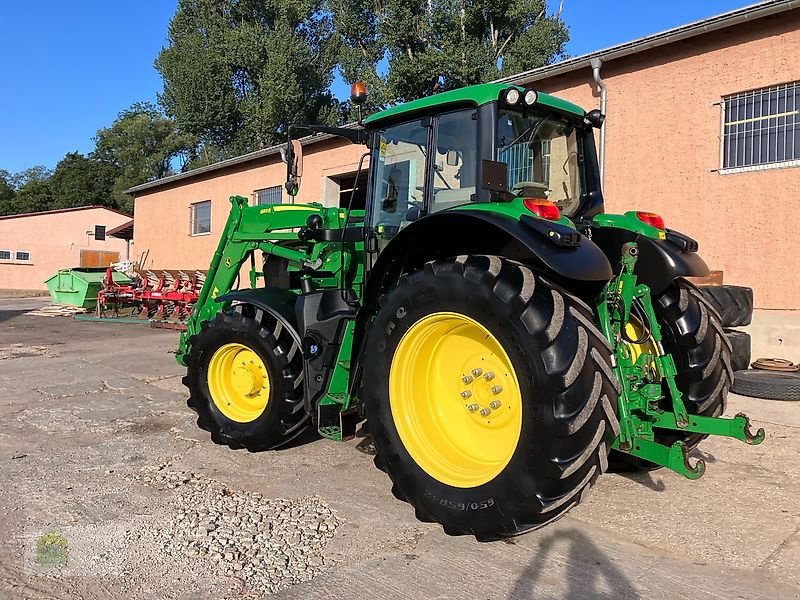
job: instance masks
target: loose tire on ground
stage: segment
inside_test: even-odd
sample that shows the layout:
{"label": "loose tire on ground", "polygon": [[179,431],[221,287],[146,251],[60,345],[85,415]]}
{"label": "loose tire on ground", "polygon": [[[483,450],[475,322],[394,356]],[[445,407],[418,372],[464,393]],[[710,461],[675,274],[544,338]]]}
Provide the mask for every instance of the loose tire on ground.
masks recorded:
{"label": "loose tire on ground", "polygon": [[[413,505],[418,519],[440,523],[448,534],[474,534],[480,541],[512,536],[553,521],[582,500],[600,473],[606,470],[608,449],[619,428],[616,414],[618,387],[610,366],[610,348],[593,323],[591,310],[576,298],[537,275],[527,266],[495,256],[462,256],[453,260],[432,262],[416,273],[402,277],[398,287],[384,297],[366,342],[362,396],[376,448],[375,464],[391,476],[394,496]],[[505,388],[497,398],[518,399],[520,414],[507,418],[520,417],[511,446],[494,445],[490,422],[485,424],[487,433],[472,427],[470,419],[479,419],[481,412],[469,412],[470,401],[481,405],[492,396],[482,388],[487,373],[475,366],[500,361],[503,354],[508,360],[509,369],[493,366],[492,376]],[[474,443],[451,453],[459,441],[449,442],[451,429],[460,425]],[[436,414],[449,414],[449,419],[436,423],[444,432],[438,437],[422,433]],[[488,471],[472,460],[473,447],[495,459]],[[419,362],[405,346],[409,335],[418,342]],[[391,397],[409,388],[416,385],[414,398]],[[479,341],[492,352],[470,354]],[[404,414],[400,408],[410,403],[419,414]],[[474,396],[463,398],[458,390],[476,389]],[[519,387],[517,397],[508,388],[515,380]],[[417,335],[430,325],[430,339]],[[419,373],[419,379],[403,379],[413,372]]]}
{"label": "loose tire on ground", "polygon": [[756,370],[736,371],[732,392],[738,394],[746,396],[767,399],[789,401],[800,401],[800,373]]}
{"label": "loose tire on ground", "polygon": [[751,360],[751,338],[749,334],[745,332],[733,330],[727,330],[726,336],[732,347],[731,360],[731,365],[734,372],[742,370],[746,370],[750,368]]}
{"label": "loose tire on ground", "polygon": [[[725,411],[727,394],[733,380],[733,369],[731,363],[731,345],[723,329],[719,316],[710,301],[692,284],[679,278],[661,295],[654,299],[654,308],[662,333],[662,343],[666,352],[671,353],[677,368],[676,383],[689,414],[708,416],[719,416]],[[616,451],[611,454],[611,466],[614,471],[651,470],[659,466]],[[677,441],[682,441],[690,448],[696,447],[707,435],[656,429],[655,440],[660,443],[670,445]],[[672,410],[671,402],[665,398],[662,409]],[[662,393],[668,399],[668,390],[664,384]]]}
{"label": "loose tire on ground", "polygon": [[736,327],[749,325],[752,319],[753,309],[753,288],[730,285],[723,285],[721,286],[702,286],[697,288],[716,310],[719,315],[722,327]]}
{"label": "loose tire on ground", "polygon": [[[276,447],[289,441],[301,433],[310,421],[303,405],[303,376],[301,351],[293,333],[267,312],[249,305],[239,304],[201,324],[201,332],[190,339],[191,351],[187,358],[187,374],[183,380],[191,393],[187,405],[198,413],[197,426],[210,432],[213,441],[235,449],[245,448],[251,451],[260,451]],[[233,373],[232,380],[239,379],[230,385],[241,385],[241,378],[263,377],[257,381],[268,391],[261,400],[247,390],[240,395],[225,386],[218,372],[233,360],[232,356],[241,356],[253,360],[256,366],[254,376],[246,372]],[[209,376],[216,392],[216,401],[209,388]],[[241,410],[235,411],[237,398],[241,403]],[[212,371],[217,374],[209,375],[209,364],[215,365]],[[252,369],[249,359],[243,368]],[[226,407],[226,400],[234,404]],[[224,398],[227,390],[230,397]]]}

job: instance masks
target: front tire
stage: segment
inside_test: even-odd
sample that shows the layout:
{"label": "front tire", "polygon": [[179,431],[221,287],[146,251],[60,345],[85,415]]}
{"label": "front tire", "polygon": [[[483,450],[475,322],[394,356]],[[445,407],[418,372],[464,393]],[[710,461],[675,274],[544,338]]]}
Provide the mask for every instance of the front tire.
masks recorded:
{"label": "front tire", "polygon": [[190,339],[191,351],[186,357],[187,374],[183,381],[190,391],[188,406],[198,413],[197,426],[210,432],[213,441],[235,449],[246,448],[251,451],[267,450],[286,443],[301,433],[310,421],[308,413],[304,410],[302,357],[298,344],[289,330],[269,313],[250,305],[240,304],[219,313],[212,319],[201,324],[201,332]]}
{"label": "front tire", "polygon": [[[439,522],[448,534],[473,534],[482,541],[515,535],[555,520],[583,499],[596,478],[606,469],[608,449],[618,431],[616,382],[611,371],[609,348],[593,324],[591,311],[578,299],[540,277],[524,265],[494,256],[463,256],[452,260],[427,263],[422,271],[402,277],[398,287],[384,297],[366,342],[362,396],[376,448],[375,464],[391,476],[395,496],[412,504],[419,520]],[[496,399],[501,403],[486,413]]]}

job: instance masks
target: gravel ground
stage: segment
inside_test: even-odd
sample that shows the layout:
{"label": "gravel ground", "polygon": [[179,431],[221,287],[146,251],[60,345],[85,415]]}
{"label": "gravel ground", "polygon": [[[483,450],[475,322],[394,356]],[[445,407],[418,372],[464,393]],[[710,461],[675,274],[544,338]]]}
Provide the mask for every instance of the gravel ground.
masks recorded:
{"label": "gravel ground", "polygon": [[151,563],[159,563],[165,559],[190,569],[210,573],[214,576],[235,578],[253,597],[260,597],[311,579],[325,570],[325,563],[322,553],[328,542],[334,535],[339,522],[330,507],[318,496],[308,496],[295,499],[266,498],[260,493],[234,491],[217,481],[192,472],[168,470],[166,463],[156,469],[130,476],[132,480],[152,487],[161,492],[173,491],[163,519],[127,534],[126,546],[145,546],[154,550],[149,557]]}

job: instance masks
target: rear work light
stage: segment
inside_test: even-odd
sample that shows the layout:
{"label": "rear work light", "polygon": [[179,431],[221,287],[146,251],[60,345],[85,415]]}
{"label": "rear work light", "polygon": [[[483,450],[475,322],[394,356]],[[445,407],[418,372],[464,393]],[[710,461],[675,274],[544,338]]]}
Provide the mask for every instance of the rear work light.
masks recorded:
{"label": "rear work light", "polygon": [[544,219],[556,221],[560,219],[560,212],[556,204],[551,201],[543,199],[525,198],[523,201],[523,206],[531,212]]}
{"label": "rear work light", "polygon": [[642,222],[661,230],[665,230],[665,224],[663,219],[660,215],[653,213],[649,212],[637,211],[636,214],[637,218]]}

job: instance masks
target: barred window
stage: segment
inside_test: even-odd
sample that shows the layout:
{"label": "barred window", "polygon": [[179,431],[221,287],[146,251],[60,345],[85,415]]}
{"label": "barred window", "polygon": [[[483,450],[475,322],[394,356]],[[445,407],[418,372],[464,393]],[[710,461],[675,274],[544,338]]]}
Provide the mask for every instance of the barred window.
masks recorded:
{"label": "barred window", "polygon": [[15,254],[15,260],[21,262],[30,262],[31,258],[31,256],[30,252],[26,251],[16,251]]}
{"label": "barred window", "polygon": [[0,250],[0,260],[10,260],[11,258],[11,251],[9,250]]}
{"label": "barred window", "polygon": [[253,191],[256,205],[282,204],[282,186],[278,185]]}
{"label": "barred window", "polygon": [[201,235],[210,233],[211,229],[211,200],[190,205],[190,235]]}
{"label": "barred window", "polygon": [[723,98],[723,146],[721,150],[721,169],[751,168],[775,166],[790,166],[794,160],[800,165],[800,82],[790,83],[727,96]]}

